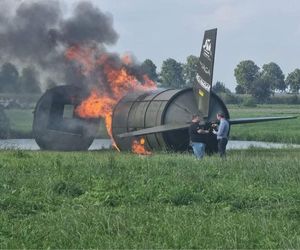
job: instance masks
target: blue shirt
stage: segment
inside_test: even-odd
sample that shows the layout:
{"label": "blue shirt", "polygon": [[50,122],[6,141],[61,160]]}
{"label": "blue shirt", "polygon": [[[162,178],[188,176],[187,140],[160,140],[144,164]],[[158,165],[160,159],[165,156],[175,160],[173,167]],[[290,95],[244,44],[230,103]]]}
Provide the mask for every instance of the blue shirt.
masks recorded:
{"label": "blue shirt", "polygon": [[217,139],[227,138],[228,137],[229,129],[229,122],[225,119],[221,119],[220,122],[217,134]]}

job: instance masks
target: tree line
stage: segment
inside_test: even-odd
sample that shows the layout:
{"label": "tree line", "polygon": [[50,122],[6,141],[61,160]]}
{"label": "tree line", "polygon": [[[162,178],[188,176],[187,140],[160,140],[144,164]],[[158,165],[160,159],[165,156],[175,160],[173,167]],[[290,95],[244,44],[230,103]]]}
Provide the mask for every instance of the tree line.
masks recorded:
{"label": "tree line", "polygon": [[[239,63],[234,70],[234,74],[237,85],[235,89],[236,94],[247,94],[252,96],[257,102],[264,102],[276,92],[287,92],[295,94],[298,94],[300,89],[300,69],[296,69],[285,77],[279,65],[273,62],[263,65],[261,69],[251,60],[244,60]],[[163,61],[160,74],[156,74],[156,67],[151,60],[147,59],[143,64],[151,79],[159,82],[162,87],[169,87],[180,88],[192,86],[196,80],[197,69],[199,68],[199,58],[192,55],[186,58],[186,63],[180,63],[171,58]],[[227,88],[223,82],[218,81],[213,85],[213,90],[217,93],[230,93],[231,91]]]}
{"label": "tree line", "polygon": [[200,67],[199,62],[199,57],[193,55],[187,56],[186,63],[181,63],[176,61],[175,59],[171,58],[166,59],[162,64],[161,70],[158,74],[156,65],[149,59],[147,59],[141,64],[142,73],[147,74],[151,80],[158,82],[159,86],[163,87],[180,88],[189,87],[193,85],[197,81],[196,79],[197,69]]}
{"label": "tree line", "polygon": [[9,62],[5,62],[1,67],[0,74],[0,93],[41,93],[41,86],[38,73],[35,69],[35,68],[30,66],[28,67],[24,67],[20,73],[15,65]]}
{"label": "tree line", "polygon": [[[187,59],[187,63],[183,64],[178,62],[174,59],[170,58],[163,62],[161,72],[158,74],[156,65],[150,59],[146,59],[140,66],[140,70],[142,74],[147,74],[150,79],[158,83],[162,87],[182,88],[192,86],[196,78],[197,67],[199,67],[198,57],[194,56],[189,56]],[[2,65],[0,72],[0,93],[41,93],[41,82],[39,76],[39,72],[32,66],[23,68],[21,72],[19,72],[16,66],[12,62],[7,62]],[[56,84],[52,79],[46,79],[46,87],[49,88],[55,86]]]}
{"label": "tree line", "polygon": [[[244,60],[239,63],[234,70],[234,74],[237,84],[235,91],[238,94],[248,94],[255,98],[256,101],[263,102],[276,92],[282,92],[299,93],[300,87],[300,69],[296,69],[285,77],[281,69],[276,63],[272,62],[265,64],[260,69],[252,60]],[[140,69],[142,74],[147,74],[150,79],[157,82],[160,87],[173,88],[183,88],[192,86],[197,81],[196,77],[199,66],[199,57],[191,55],[186,58],[186,63],[181,63],[170,57],[163,62],[160,72],[157,72],[157,67],[150,59],[146,59],[141,65]],[[33,67],[24,67],[20,73],[14,64],[7,62],[2,65],[0,73],[0,93],[41,93],[41,84],[38,71]],[[218,81],[213,85],[213,90],[217,93],[230,93],[230,90],[226,88],[224,83]],[[46,83],[48,88],[56,85],[56,83],[48,79]]]}
{"label": "tree line", "polygon": [[273,62],[264,65],[260,69],[252,60],[245,60],[240,62],[234,70],[234,75],[236,79],[237,85],[235,89],[237,94],[249,94],[253,96],[258,102],[263,102],[276,92],[287,92],[295,94],[299,94],[300,84],[300,69],[296,69],[290,73],[285,77],[279,65]]}

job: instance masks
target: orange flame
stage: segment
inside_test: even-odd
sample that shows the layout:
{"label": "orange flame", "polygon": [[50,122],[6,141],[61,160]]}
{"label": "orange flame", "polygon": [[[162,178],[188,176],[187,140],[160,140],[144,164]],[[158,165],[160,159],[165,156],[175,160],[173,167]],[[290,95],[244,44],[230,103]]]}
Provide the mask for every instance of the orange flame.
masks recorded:
{"label": "orange flame", "polygon": [[74,46],[67,49],[67,51],[65,53],[66,58],[73,61],[77,62],[83,67],[81,70],[81,72],[85,75],[87,75],[94,70],[96,65],[95,60],[96,59],[92,56],[94,55],[96,50],[94,48],[82,47],[78,46]]}
{"label": "orange flame", "polygon": [[126,55],[123,55],[121,59],[124,64],[129,65],[133,64],[133,61],[130,55],[128,54],[124,54]]}
{"label": "orange flame", "polygon": [[145,147],[145,140],[146,139],[142,138],[139,140],[133,140],[132,145],[132,152],[138,154],[147,155],[151,155],[151,152],[146,150]]}
{"label": "orange flame", "polygon": [[101,95],[97,89],[93,89],[90,94],[88,98],[82,101],[80,105],[77,107],[75,111],[78,116],[85,118],[105,118],[106,127],[108,132],[109,136],[112,137],[112,131],[111,127],[112,123],[112,109],[115,104],[116,104],[114,100],[106,96]]}
{"label": "orange flame", "polygon": [[[156,84],[145,75],[143,77],[143,84],[139,81],[135,75],[131,74],[126,66],[130,65],[133,61],[129,55],[126,55],[120,60],[122,65],[114,66],[110,61],[110,55],[103,53],[99,55],[99,51],[94,48],[89,48],[77,46],[73,46],[67,50],[65,54],[66,58],[73,61],[81,66],[81,71],[86,77],[97,69],[101,69],[103,75],[98,81],[92,89],[88,97],[75,109],[75,113],[82,118],[104,118],[109,136],[113,140],[112,133],[112,115],[114,106],[118,103],[120,99],[130,91],[135,90],[148,90],[156,88]],[[103,85],[103,81],[109,85],[109,89],[103,90]],[[144,143],[137,143],[135,144],[140,145],[144,148]],[[141,152],[146,152],[150,153],[144,149]],[[112,144],[116,147],[114,140]]]}

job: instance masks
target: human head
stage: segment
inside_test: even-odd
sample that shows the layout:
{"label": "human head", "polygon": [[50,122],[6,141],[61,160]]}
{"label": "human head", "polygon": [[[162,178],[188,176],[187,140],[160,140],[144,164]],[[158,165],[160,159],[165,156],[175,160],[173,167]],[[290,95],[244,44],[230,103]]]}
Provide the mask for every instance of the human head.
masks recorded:
{"label": "human head", "polygon": [[225,117],[224,113],[220,112],[218,112],[217,115],[217,119],[220,120],[224,118],[225,118]]}
{"label": "human head", "polygon": [[193,114],[192,117],[192,122],[200,122],[200,120],[201,120],[199,115],[195,114]]}

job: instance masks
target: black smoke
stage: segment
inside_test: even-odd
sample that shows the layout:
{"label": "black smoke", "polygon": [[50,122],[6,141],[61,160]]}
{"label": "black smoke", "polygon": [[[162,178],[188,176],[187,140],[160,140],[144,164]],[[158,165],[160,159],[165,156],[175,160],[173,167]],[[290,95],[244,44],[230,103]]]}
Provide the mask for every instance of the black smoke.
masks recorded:
{"label": "black smoke", "polygon": [[75,9],[73,17],[60,23],[59,35],[60,41],[69,44],[77,44],[88,43],[92,41],[102,44],[114,44],[117,40],[118,36],[116,32],[113,28],[113,22],[111,16],[102,12],[97,8],[94,7],[91,3],[87,2],[80,2]]}
{"label": "black smoke", "polygon": [[43,2],[31,3],[25,2],[20,5],[13,16],[8,18],[4,24],[6,24],[2,29],[0,36],[0,53],[5,56],[9,55],[23,61],[31,60],[38,63],[42,62],[45,58],[55,50],[55,44],[51,41],[51,37],[49,35],[49,29],[58,24],[61,15],[58,2],[52,1],[48,2],[44,1]]}
{"label": "black smoke", "polygon": [[78,73],[78,68],[74,65],[66,60],[64,54],[67,47],[74,45],[92,45],[105,50],[105,45],[110,45],[115,43],[118,38],[118,33],[114,30],[112,16],[103,12],[97,7],[90,2],[84,1],[78,3],[69,17],[65,17],[58,0],[41,1],[33,1],[27,0],[10,7],[12,10],[10,14],[4,15],[0,15],[0,59],[3,63],[7,61],[12,61],[23,66],[32,65],[41,70],[49,77],[49,76],[58,82],[62,82],[68,84],[80,84],[85,80],[83,76]]}

